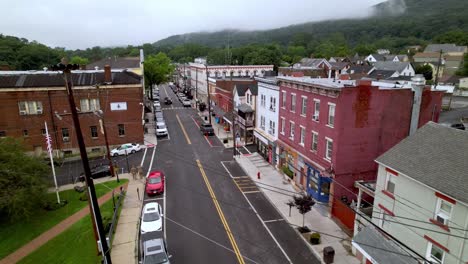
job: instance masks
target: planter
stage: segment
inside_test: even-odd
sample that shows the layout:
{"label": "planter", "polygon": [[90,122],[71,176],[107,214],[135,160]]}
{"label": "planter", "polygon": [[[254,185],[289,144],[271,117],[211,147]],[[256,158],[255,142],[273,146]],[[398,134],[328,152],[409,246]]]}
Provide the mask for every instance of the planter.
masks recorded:
{"label": "planter", "polygon": [[306,226],[303,227],[298,227],[297,229],[301,234],[306,233],[308,233],[312,231]]}
{"label": "planter", "polygon": [[312,245],[316,245],[320,244],[320,240],[321,236],[319,233],[312,233],[310,236],[309,242],[310,241]]}

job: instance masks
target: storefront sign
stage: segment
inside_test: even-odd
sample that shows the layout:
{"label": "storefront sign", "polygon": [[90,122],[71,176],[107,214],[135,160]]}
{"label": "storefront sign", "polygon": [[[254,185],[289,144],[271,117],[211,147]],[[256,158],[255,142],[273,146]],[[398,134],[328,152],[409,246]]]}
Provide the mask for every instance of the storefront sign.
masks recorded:
{"label": "storefront sign", "polygon": [[256,131],[254,131],[254,136],[258,138],[260,140],[265,144],[267,145],[269,144],[267,139],[260,134]]}
{"label": "storefront sign", "polygon": [[114,102],[116,103],[112,103],[110,104],[111,108],[111,111],[123,111],[127,110],[127,103],[125,102]]}

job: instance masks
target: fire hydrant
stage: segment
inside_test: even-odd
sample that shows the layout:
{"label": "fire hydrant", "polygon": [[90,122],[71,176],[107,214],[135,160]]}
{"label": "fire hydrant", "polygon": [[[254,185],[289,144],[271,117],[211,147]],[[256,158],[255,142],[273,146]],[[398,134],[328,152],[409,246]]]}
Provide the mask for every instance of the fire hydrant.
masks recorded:
{"label": "fire hydrant", "polygon": [[260,179],[261,177],[260,176],[260,172],[257,173],[257,178]]}

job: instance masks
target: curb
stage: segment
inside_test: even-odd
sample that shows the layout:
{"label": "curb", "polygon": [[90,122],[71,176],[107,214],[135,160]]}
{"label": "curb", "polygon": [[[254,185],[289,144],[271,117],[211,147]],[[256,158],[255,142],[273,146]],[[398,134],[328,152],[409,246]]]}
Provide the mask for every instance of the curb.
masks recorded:
{"label": "curb", "polygon": [[[262,188],[261,188],[257,186],[258,188],[277,212],[283,217],[288,224],[296,233],[299,237],[301,237],[304,242],[314,255],[319,259],[322,264],[326,264],[325,263],[320,255],[315,248],[312,247],[309,243],[295,228],[291,227],[291,225],[287,219],[287,218],[277,207],[275,203],[273,203],[273,202],[268,195],[266,195]],[[242,164],[238,162],[238,163],[244,171],[245,172],[246,171],[242,165]],[[235,157],[236,163],[239,158],[241,157]],[[249,175],[248,176],[252,179],[254,179],[255,178]],[[256,166],[252,164],[252,166],[256,167]]]}

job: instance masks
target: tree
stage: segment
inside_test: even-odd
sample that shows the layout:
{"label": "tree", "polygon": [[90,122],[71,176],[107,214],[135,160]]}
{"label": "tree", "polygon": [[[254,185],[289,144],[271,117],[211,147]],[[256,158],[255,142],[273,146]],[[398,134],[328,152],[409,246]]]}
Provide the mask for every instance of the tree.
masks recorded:
{"label": "tree", "polygon": [[432,80],[433,76],[433,72],[432,67],[426,64],[424,65],[418,65],[415,69],[415,73],[418,74],[423,74],[426,80]]}
{"label": "tree", "polygon": [[468,32],[465,32],[461,30],[452,30],[436,36],[433,40],[437,43],[453,43],[457,45],[468,45]]}
{"label": "tree", "polygon": [[151,88],[153,85],[157,85],[168,81],[170,78],[174,70],[174,66],[169,58],[165,53],[160,52],[156,55],[152,55],[147,58],[144,63],[144,70],[145,84]]}
{"label": "tree", "polygon": [[86,65],[90,62],[89,61],[87,58],[83,58],[79,56],[73,56],[70,61],[71,64]]}
{"label": "tree", "polygon": [[0,217],[4,216],[10,220],[14,220],[31,216],[34,209],[45,204],[47,191],[47,185],[46,178],[50,174],[50,170],[44,162],[37,158],[30,156],[25,153],[22,145],[16,140],[8,137],[0,139],[0,207]]}
{"label": "tree", "polygon": [[310,195],[306,194],[304,194],[302,195],[293,197],[294,201],[296,207],[303,216],[303,223],[302,227],[304,228],[304,222],[305,214],[311,210],[313,205],[315,205],[315,203]]}
{"label": "tree", "polygon": [[468,76],[468,54],[467,52],[464,56],[464,61],[462,66],[458,72],[457,70],[457,75],[464,76]]}

